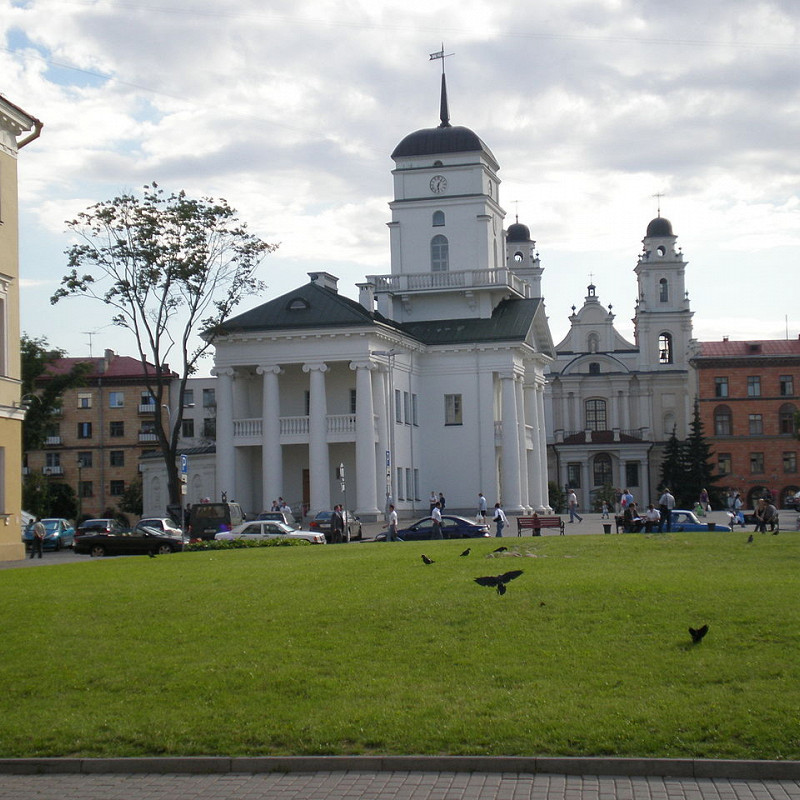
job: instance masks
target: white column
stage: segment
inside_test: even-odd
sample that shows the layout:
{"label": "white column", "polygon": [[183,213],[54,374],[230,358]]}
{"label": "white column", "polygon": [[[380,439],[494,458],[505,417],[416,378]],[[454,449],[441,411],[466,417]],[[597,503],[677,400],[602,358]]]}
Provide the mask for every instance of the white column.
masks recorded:
{"label": "white column", "polygon": [[309,473],[311,514],[331,508],[330,489],[330,463],[327,439],[327,406],[325,380],[325,372],[329,369],[325,363],[305,363],[301,369],[309,374]]}
{"label": "white column", "polygon": [[389,429],[391,424],[388,397],[388,375],[387,368],[381,364],[375,374],[376,384],[373,396],[374,407],[378,422],[378,461],[380,468],[376,474],[376,497],[380,498],[384,513],[388,513],[388,499],[391,494],[391,475],[386,473],[385,453],[390,450],[390,434]]}
{"label": "white column", "polygon": [[525,412],[523,379],[520,375],[515,381],[515,395],[518,418],[518,438],[520,469],[519,475],[520,497],[520,503],[523,509],[523,513],[530,514],[531,510],[529,498],[527,448],[527,432],[526,427],[527,421]]}
{"label": "white column", "polygon": [[546,441],[546,431],[544,411],[544,384],[537,384],[536,389],[536,397],[537,415],[539,422],[539,439],[538,444],[540,451],[540,463],[541,467],[539,475],[540,484],[541,500],[543,505],[548,511],[552,511],[549,505],[548,476]]}
{"label": "white column", "polygon": [[278,365],[258,366],[256,371],[263,376],[262,401],[262,508],[269,509],[272,501],[283,495],[283,474],[282,451],[280,439],[280,421],[279,376],[283,371]]}
{"label": "white column", "polygon": [[513,374],[500,375],[502,412],[503,417],[502,434],[503,449],[502,454],[502,483],[503,495],[502,502],[505,511],[519,512],[523,511],[520,501],[520,465],[519,450],[518,417],[516,403],[515,378]]}
{"label": "white column", "polygon": [[375,419],[371,372],[377,369],[377,364],[367,361],[350,363],[350,368],[356,372],[356,514],[366,518],[377,517],[379,510],[377,506],[376,478]]}
{"label": "white column", "polygon": [[211,373],[217,377],[216,402],[216,486],[217,496],[211,499],[219,502],[223,492],[231,499],[237,497],[235,475],[234,439],[233,404],[233,384],[234,368],[215,368]]}
{"label": "white column", "polygon": [[526,386],[525,390],[526,418],[530,419],[532,430],[532,449],[528,456],[528,474],[529,494],[528,501],[534,511],[538,513],[543,513],[544,509],[541,491],[541,480],[540,476],[542,471],[540,442],[543,426],[538,412],[537,397],[537,388],[535,384]]}

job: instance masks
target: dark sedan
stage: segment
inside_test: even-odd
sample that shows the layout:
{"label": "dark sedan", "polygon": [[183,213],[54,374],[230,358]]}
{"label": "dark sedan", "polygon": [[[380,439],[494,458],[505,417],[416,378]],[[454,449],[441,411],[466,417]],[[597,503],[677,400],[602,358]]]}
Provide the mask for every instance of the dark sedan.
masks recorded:
{"label": "dark sedan", "polygon": [[[475,522],[459,516],[447,515],[442,515],[442,535],[444,539],[482,538],[492,536],[488,525]],[[398,530],[397,535],[399,539],[405,541],[428,540],[433,538],[433,517],[426,517],[405,528]],[[385,539],[385,534],[379,534],[378,539]]]}
{"label": "dark sedan", "polygon": [[[345,524],[343,541],[348,542],[354,539],[362,539],[362,525],[360,519],[351,511],[342,511]],[[325,534],[326,540],[329,544],[332,539],[332,523],[333,511],[321,511],[316,516],[309,524],[309,530],[321,532]]]}
{"label": "dark sedan", "polygon": [[75,553],[88,554],[95,558],[109,555],[164,555],[183,550],[184,543],[182,537],[159,531],[153,528],[139,528],[128,531],[120,531],[113,533],[89,533],[76,539],[74,549]]}

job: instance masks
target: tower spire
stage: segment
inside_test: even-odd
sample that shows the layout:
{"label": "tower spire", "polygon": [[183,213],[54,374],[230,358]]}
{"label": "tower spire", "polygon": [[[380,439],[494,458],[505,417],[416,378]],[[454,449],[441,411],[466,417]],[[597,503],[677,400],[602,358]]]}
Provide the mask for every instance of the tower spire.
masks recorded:
{"label": "tower spire", "polygon": [[442,44],[441,50],[430,54],[430,60],[442,60],[441,98],[440,101],[440,127],[450,127],[450,122],[446,83],[445,66],[445,59],[454,54],[446,54],[443,43]]}

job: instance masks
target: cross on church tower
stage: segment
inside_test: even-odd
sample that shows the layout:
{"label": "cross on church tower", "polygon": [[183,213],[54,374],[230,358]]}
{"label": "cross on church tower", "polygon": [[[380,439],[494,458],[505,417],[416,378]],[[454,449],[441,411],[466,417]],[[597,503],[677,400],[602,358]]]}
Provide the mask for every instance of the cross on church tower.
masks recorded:
{"label": "cross on church tower", "polygon": [[661,216],[660,201],[663,196],[665,196],[664,193],[659,192],[653,195],[657,200],[657,216],[659,217]]}

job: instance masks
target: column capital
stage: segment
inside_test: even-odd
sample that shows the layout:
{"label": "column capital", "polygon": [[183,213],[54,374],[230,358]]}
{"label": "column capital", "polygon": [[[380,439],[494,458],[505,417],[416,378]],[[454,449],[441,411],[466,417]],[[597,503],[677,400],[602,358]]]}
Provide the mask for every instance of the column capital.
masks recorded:
{"label": "column capital", "polygon": [[318,371],[323,373],[329,370],[329,368],[326,363],[319,361],[321,362],[307,362],[302,365],[302,371],[308,373],[314,371]]}
{"label": "column capital", "polygon": [[280,375],[284,373],[284,371],[281,366],[277,365],[258,365],[256,369],[257,374],[262,375],[271,374]]}
{"label": "column capital", "polygon": [[235,373],[234,367],[215,367],[211,369],[211,374],[215,377],[233,377]]}
{"label": "column capital", "polygon": [[359,360],[352,360],[350,363],[349,368],[354,371],[361,369],[374,370],[381,368],[379,364],[369,359],[361,359]]}

